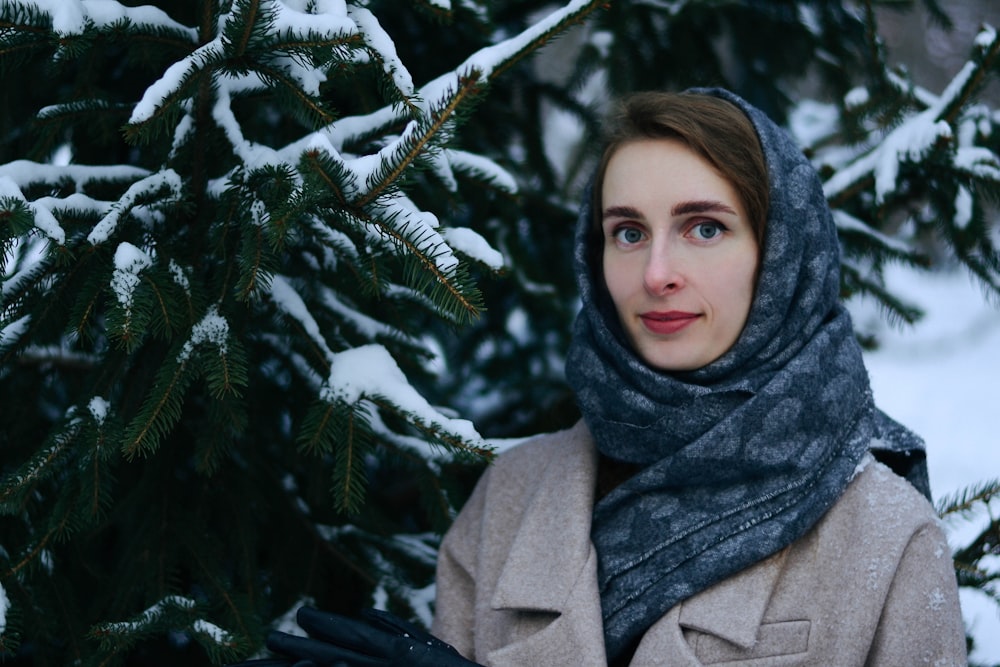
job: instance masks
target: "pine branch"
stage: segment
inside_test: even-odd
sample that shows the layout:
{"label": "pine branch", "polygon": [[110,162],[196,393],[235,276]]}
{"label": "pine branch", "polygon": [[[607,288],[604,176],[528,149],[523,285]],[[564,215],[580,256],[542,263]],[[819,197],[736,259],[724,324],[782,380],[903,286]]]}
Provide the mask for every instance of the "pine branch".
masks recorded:
{"label": "pine branch", "polygon": [[[543,21],[506,43],[489,48],[493,50],[506,51],[510,54],[499,58],[491,69],[487,77],[488,82],[494,80],[528,54],[534,53],[557,36],[574,25],[581,23],[597,10],[607,8],[608,4],[605,0],[574,0],[565,7],[549,16]],[[476,59],[480,53],[465,62]]]}
{"label": "pine branch", "polygon": [[273,22],[273,18],[269,12],[263,10],[259,0],[236,0],[228,16],[222,32],[224,39],[228,40],[232,57],[239,59],[245,55],[254,36],[262,36],[267,33],[269,25]]}
{"label": "pine branch", "polygon": [[24,511],[24,504],[32,489],[42,482],[57,474],[61,464],[73,453],[73,446],[79,437],[82,425],[79,419],[71,418],[62,430],[50,436],[42,447],[27,461],[14,472],[7,475],[0,486],[0,514],[13,515]]}
{"label": "pine branch", "polygon": [[386,412],[394,414],[402,418],[421,433],[426,441],[439,443],[450,451],[470,454],[479,459],[491,459],[494,451],[481,443],[469,442],[466,438],[445,429],[441,424],[430,422],[418,414],[405,410],[401,410],[389,399],[383,396],[375,395],[365,395],[364,398]]}
{"label": "pine branch", "polygon": [[139,412],[132,420],[126,430],[121,452],[128,461],[152,455],[158,447],[161,440],[169,433],[180,418],[183,400],[193,375],[189,367],[189,359],[180,359],[180,346],[174,346],[173,353],[168,355],[159,368],[152,389],[145,399]]}
{"label": "pine branch", "polygon": [[993,28],[984,28],[976,38],[976,44],[972,59],[966,66],[965,70],[957,75],[949,86],[949,90],[957,86],[956,93],[949,95],[947,91],[941,96],[948,100],[948,104],[942,108],[938,118],[953,126],[973,95],[982,87],[1000,55],[1000,34]]}
{"label": "pine branch", "polygon": [[362,196],[351,202],[352,206],[362,209],[373,203],[379,198],[386,195],[388,190],[398,182],[407,168],[417,159],[444,129],[456,114],[459,107],[482,92],[482,85],[479,72],[474,71],[467,75],[459,78],[457,89],[446,96],[443,106],[431,114],[429,123],[416,133],[408,136],[405,143],[399,143],[406,148],[393,162],[391,168],[377,178],[377,185],[371,188]]}
{"label": "pine branch", "polygon": [[285,72],[278,68],[260,63],[254,63],[250,69],[261,76],[264,81],[269,81],[279,85],[298,103],[295,108],[300,113],[305,110],[312,126],[316,127],[331,123],[334,119],[334,113],[325,107],[322,100],[307,93]]}
{"label": "pine branch", "polygon": [[225,64],[225,55],[221,49],[221,39],[217,39],[201,46],[171,67],[171,73],[177,73],[176,82],[172,79],[161,79],[158,85],[151,86],[144,97],[134,109],[131,117],[123,129],[123,135],[128,143],[138,146],[152,142],[159,131],[171,124],[171,120],[179,115],[186,99],[195,98],[203,79],[210,76],[211,69]]}
{"label": "pine branch", "polygon": [[0,74],[6,75],[34,57],[41,51],[51,48],[52,21],[50,15],[34,5],[22,3],[15,0],[7,0],[0,4]]}
{"label": "pine branch", "polygon": [[240,249],[237,255],[237,264],[240,270],[236,286],[238,297],[241,301],[247,301],[270,289],[272,278],[281,263],[278,254],[273,251],[267,241],[264,227],[261,222],[252,222],[243,226],[243,232],[241,238]]}
{"label": "pine branch", "polygon": [[954,514],[965,515],[977,505],[987,504],[995,498],[1000,497],[1000,479],[989,479],[969,486],[942,497],[935,503],[935,508],[939,516],[943,518]]}

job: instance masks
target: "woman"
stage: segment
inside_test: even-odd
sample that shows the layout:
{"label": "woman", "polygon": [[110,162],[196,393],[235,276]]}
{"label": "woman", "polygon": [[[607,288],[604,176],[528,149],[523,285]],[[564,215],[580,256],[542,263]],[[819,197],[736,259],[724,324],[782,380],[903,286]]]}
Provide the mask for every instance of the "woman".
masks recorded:
{"label": "woman", "polygon": [[472,660],[488,665],[697,665],[701,664],[862,665],[965,665],[964,637],[950,553],[931,506],[916,489],[872,458],[896,462],[927,492],[920,440],[876,410],[849,316],[838,301],[840,247],[817,174],[788,136],[757,110],[729,92],[712,90],[676,95],[647,92],[627,99],[611,124],[610,137],[577,232],[576,262],[583,301],[566,367],[585,419],[569,430],[537,438],[507,452],[487,471],[441,546],[434,632]]}
{"label": "woman", "polygon": [[[298,618],[314,639],[272,636],[270,647],[320,664],[465,665],[514,666],[667,665],[964,665],[964,636],[949,549],[928,500],[921,441],[875,408],[849,316],[839,302],[839,245],[817,175],[789,137],[755,108],[724,90],[701,90],[682,94],[646,93],[627,98],[611,121],[608,142],[577,229],[575,260],[583,300],[566,366],[584,418],[571,429],[533,439],[502,454],[484,475],[443,541],[438,564],[436,615],[430,637],[376,612],[365,625],[309,609]],[[878,461],[891,462],[910,484]]]}

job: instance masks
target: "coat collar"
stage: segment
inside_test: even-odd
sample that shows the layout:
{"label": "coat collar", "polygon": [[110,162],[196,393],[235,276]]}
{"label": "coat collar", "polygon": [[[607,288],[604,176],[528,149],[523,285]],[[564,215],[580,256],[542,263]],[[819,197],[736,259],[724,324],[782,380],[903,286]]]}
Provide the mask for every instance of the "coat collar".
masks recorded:
{"label": "coat collar", "polygon": [[747,649],[752,648],[757,638],[759,628],[776,583],[783,567],[787,553],[785,549],[776,554],[716,584],[681,603],[678,622],[683,627],[714,635]]}
{"label": "coat collar", "polygon": [[[587,630],[603,637],[600,620],[600,601],[596,577],[596,556],[590,535],[597,469],[597,452],[591,434],[581,420],[572,428],[545,442],[542,446],[552,448],[545,458],[546,467],[523,513],[523,517],[500,575],[491,603],[493,608],[552,613],[563,616],[554,623],[559,626],[586,620]],[[679,627],[714,635],[745,648],[753,646],[772,592],[783,567],[787,550],[783,551],[689,598],[652,626],[642,641],[634,664],[645,664],[639,657],[648,650],[663,655],[656,647],[683,640]],[[540,641],[551,633],[546,632],[535,637]],[[581,613],[580,605],[590,607],[587,613]]]}
{"label": "coat collar", "polygon": [[[573,428],[548,440],[540,446],[552,448],[545,458],[546,467],[525,508],[522,519],[497,584],[492,603],[494,609],[515,609],[562,613],[575,585],[584,583],[580,576],[593,552],[590,532],[597,468],[597,451],[589,432],[581,420]],[[596,593],[596,578],[592,583]]]}

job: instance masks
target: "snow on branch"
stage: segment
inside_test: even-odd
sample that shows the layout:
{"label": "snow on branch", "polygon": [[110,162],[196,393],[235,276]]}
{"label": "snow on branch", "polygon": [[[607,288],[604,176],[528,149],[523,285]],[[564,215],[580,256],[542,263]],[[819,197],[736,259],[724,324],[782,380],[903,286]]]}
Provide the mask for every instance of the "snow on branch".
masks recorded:
{"label": "snow on branch", "polygon": [[443,151],[444,156],[454,170],[473,175],[495,186],[504,191],[513,194],[519,190],[515,179],[509,172],[487,157],[461,150],[448,148]]}
{"label": "snow on branch", "polygon": [[447,246],[485,265],[495,271],[500,271],[506,264],[504,256],[498,251],[489,245],[488,241],[475,231],[470,228],[463,227],[441,228],[440,233]]}
{"label": "snow on branch", "polygon": [[107,241],[116,230],[120,222],[122,216],[136,206],[141,198],[154,195],[165,188],[171,193],[173,198],[179,198],[182,190],[182,182],[180,177],[173,169],[169,168],[155,173],[132,184],[112,208],[92,230],[86,239],[93,245],[98,245]]}
{"label": "snow on branch", "polygon": [[938,141],[949,141],[952,137],[952,131],[948,123],[937,118],[938,109],[932,108],[908,118],[867,153],[839,171],[824,183],[823,189],[827,199],[833,199],[867,177],[874,177],[876,202],[881,204],[888,194],[895,191],[901,161],[917,162],[924,157]]}
{"label": "snow on branch", "polygon": [[301,325],[305,333],[316,345],[323,354],[326,361],[331,365],[335,355],[327,343],[317,322],[308,309],[305,302],[291,284],[288,279],[280,275],[274,275],[271,281],[270,293],[276,307]]}
{"label": "snow on branch", "polygon": [[18,319],[4,324],[0,331],[0,351],[4,351],[14,346],[25,334],[28,330],[31,322],[31,315],[24,315]]}
{"label": "snow on branch", "polygon": [[378,57],[385,72],[390,75],[399,93],[405,98],[411,98],[414,94],[414,85],[411,75],[397,55],[395,45],[390,37],[381,26],[375,16],[370,10],[352,5],[347,10],[350,17],[355,22],[363,37],[365,43]]}
{"label": "snow on branch", "polygon": [[102,628],[107,633],[124,633],[140,629],[151,624],[160,618],[170,609],[192,610],[196,605],[194,600],[182,596],[172,595],[162,599],[139,614],[132,621],[106,623]]}
{"label": "snow on branch", "polygon": [[193,43],[197,41],[197,31],[175,21],[159,8],[149,5],[134,7],[125,6],[114,0],[34,0],[34,4],[52,17],[54,31],[61,36],[70,36],[83,34],[89,24],[100,29],[126,20],[136,25],[175,31],[187,35]]}
{"label": "snow on branch", "polygon": [[138,125],[151,120],[158,110],[166,106],[167,100],[177,94],[182,86],[209,63],[219,60],[223,57],[222,42],[219,37],[201,46],[184,58],[171,65],[157,81],[147,88],[139,102],[134,107],[128,122],[129,125]]}
{"label": "snow on branch", "polygon": [[1,584],[0,587],[0,635],[5,632],[7,624],[7,615],[10,608],[10,601],[5,589]]}
{"label": "snow on branch", "polygon": [[115,295],[117,300],[126,313],[130,312],[133,302],[134,291],[140,282],[140,273],[153,265],[153,260],[147,253],[130,243],[122,242],[117,247],[114,258],[114,269],[111,281],[111,288]]}
{"label": "snow on branch", "polygon": [[470,56],[454,70],[435,79],[421,88],[419,92],[424,100],[440,99],[448,89],[458,89],[462,80],[468,78],[492,79],[537,45],[548,41],[573,23],[581,20],[588,14],[602,4],[602,0],[573,0],[562,8],[552,12],[523,32],[499,43],[484,47]]}
{"label": "snow on branch", "polygon": [[411,417],[417,424],[434,431],[444,431],[478,447],[484,446],[484,441],[469,420],[448,418],[431,406],[408,381],[396,362],[383,345],[371,344],[337,353],[332,360],[329,377],[320,398],[328,402],[340,401],[352,405],[366,399],[387,401],[394,408]]}
{"label": "snow on branch", "polygon": [[[322,0],[307,2],[286,0],[282,2],[272,2],[273,16],[273,28],[275,32],[289,31],[301,34],[312,32],[320,34],[355,34],[359,31],[356,24],[349,16],[344,2],[340,0]],[[307,5],[312,8],[311,12],[304,11]],[[291,6],[294,4],[300,5],[301,9]]]}
{"label": "snow on branch", "polygon": [[212,109],[212,117],[223,131],[233,150],[247,168],[252,169],[272,165],[285,164],[274,150],[264,145],[246,140],[244,136],[240,125],[231,107],[230,87],[226,82],[224,77],[216,77],[217,89],[217,97]]}
{"label": "snow on branch", "polygon": [[865,235],[887,250],[904,255],[911,255],[912,249],[901,240],[890,237],[842,210],[837,209],[832,211],[833,218],[839,233],[851,232]]}
{"label": "snow on branch", "polygon": [[[955,167],[973,172],[972,164],[979,170],[976,176],[995,180],[996,157],[987,149],[970,147],[971,141],[956,141],[956,134],[962,132],[963,119],[958,116],[965,111],[965,103],[1000,53],[1000,37],[991,26],[985,25],[975,39],[972,57],[950,81],[939,96],[911,83],[893,71],[886,71],[886,81],[923,110],[908,115],[883,138],[872,137],[869,148],[865,149],[824,184],[824,191],[828,199],[834,200],[850,191],[860,183],[869,179],[874,180],[874,192],[877,204],[883,203],[889,194],[896,191],[901,162],[919,163],[937,146],[951,146]],[[866,89],[854,89],[845,98],[846,107],[853,108],[866,104],[871,99]]]}
{"label": "snow on branch", "polygon": [[213,304],[205,315],[192,329],[190,337],[184,344],[176,360],[180,363],[186,362],[198,345],[208,343],[218,348],[221,355],[225,355],[228,348],[227,342],[230,330],[228,321],[220,315],[217,305]]}
{"label": "snow on branch", "polygon": [[348,322],[367,339],[373,341],[379,337],[383,337],[401,340],[415,347],[420,345],[420,341],[400,329],[375,319],[347,304],[339,297],[337,291],[326,286],[319,286],[321,300],[324,306]]}
{"label": "snow on branch", "polygon": [[71,181],[76,192],[81,192],[90,184],[101,182],[131,182],[149,175],[149,170],[129,165],[83,165],[79,164],[57,165],[41,163],[22,159],[0,165],[0,177],[6,177],[22,188],[38,185],[49,185],[55,187],[64,186],[67,180]]}
{"label": "snow on branch", "polygon": [[65,245],[66,234],[57,220],[48,208],[27,200],[16,183],[6,175],[0,175],[0,203],[4,200],[11,200],[21,203],[31,211],[34,221],[34,225],[50,239],[59,245]]}

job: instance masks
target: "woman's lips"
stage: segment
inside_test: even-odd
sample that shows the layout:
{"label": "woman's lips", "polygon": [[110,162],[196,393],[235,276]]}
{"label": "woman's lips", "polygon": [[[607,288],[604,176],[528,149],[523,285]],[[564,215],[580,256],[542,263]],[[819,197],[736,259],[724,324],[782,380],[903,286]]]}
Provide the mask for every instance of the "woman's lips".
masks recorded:
{"label": "woman's lips", "polygon": [[658,312],[652,311],[640,314],[640,317],[646,329],[655,334],[673,334],[683,329],[698,319],[699,315],[694,313],[679,311]]}

